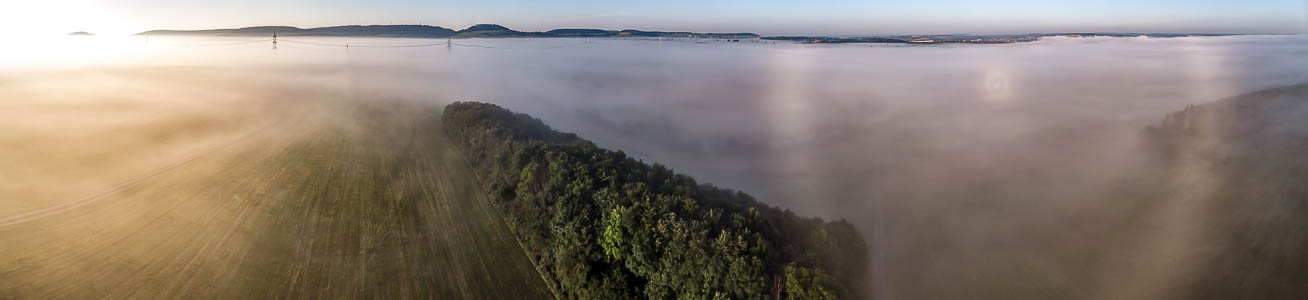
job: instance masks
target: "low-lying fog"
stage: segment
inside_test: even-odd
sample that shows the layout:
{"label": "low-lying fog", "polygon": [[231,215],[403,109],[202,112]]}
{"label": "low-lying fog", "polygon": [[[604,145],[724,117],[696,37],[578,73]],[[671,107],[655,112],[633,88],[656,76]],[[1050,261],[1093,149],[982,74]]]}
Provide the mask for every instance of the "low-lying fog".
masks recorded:
{"label": "low-lying fog", "polygon": [[[551,39],[455,40],[453,47],[369,48],[359,46],[445,43],[441,40],[387,39],[282,38],[274,51],[271,42],[238,43],[259,38],[62,38],[43,46],[28,46],[0,60],[0,89],[14,89],[39,73],[46,79],[68,73],[150,77],[142,82],[222,77],[223,84],[192,80],[184,91],[174,87],[118,89],[113,85],[89,85],[70,75],[65,83],[71,90],[95,89],[119,97],[167,102],[209,98],[227,93],[265,97],[297,97],[295,92],[256,93],[261,90],[298,89],[342,93],[363,102],[382,97],[449,102],[459,100],[486,101],[540,117],[548,124],[649,161],[663,163],[706,182],[746,191],[766,202],[808,215],[851,220],[865,235],[873,252],[873,278],[868,287],[882,299],[943,299],[1074,298],[1151,299],[1164,297],[1185,284],[1187,239],[1173,238],[1177,232],[1194,231],[1175,227],[1178,202],[1166,201],[1172,190],[1139,189],[1154,170],[1136,147],[1142,129],[1187,106],[1266,88],[1308,81],[1308,36],[1235,36],[1194,38],[1048,38],[1037,42],[1001,45],[820,45],[601,39]],[[353,44],[348,48],[309,44]],[[192,97],[196,89],[206,89],[204,97]]]}

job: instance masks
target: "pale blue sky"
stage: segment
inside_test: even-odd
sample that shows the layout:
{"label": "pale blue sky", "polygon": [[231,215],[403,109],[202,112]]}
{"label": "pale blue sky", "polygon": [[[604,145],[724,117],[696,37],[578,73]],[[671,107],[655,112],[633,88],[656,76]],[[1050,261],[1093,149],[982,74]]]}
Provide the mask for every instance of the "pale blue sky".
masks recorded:
{"label": "pale blue sky", "polygon": [[782,0],[680,0],[658,1],[518,0],[464,0],[442,1],[395,0],[287,0],[277,1],[255,0],[196,1],[162,0],[17,0],[6,13],[0,13],[0,22],[23,23],[2,25],[28,27],[35,23],[64,30],[93,30],[123,34],[158,28],[187,29],[268,25],[286,25],[306,27],[348,24],[431,24],[459,29],[476,23],[496,23],[523,30],[540,30],[569,27],[624,29],[711,31],[747,31],[773,35],[794,34],[979,33],[1012,33],[1074,31],[1267,33],[1308,33],[1308,11],[1304,0],[1194,1],[1166,0],[1037,1],[1027,0],[861,1],[841,0],[786,1]]}

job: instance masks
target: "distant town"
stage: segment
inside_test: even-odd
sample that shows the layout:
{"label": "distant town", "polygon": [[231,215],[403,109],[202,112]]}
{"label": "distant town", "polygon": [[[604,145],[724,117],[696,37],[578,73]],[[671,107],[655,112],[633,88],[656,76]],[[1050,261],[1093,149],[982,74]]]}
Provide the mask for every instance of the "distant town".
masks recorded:
{"label": "distant town", "polygon": [[1134,37],[1143,36],[1155,38],[1164,38],[1190,36],[1221,36],[1229,34],[1183,34],[1161,33],[1035,33],[1037,34],[977,35],[897,35],[854,37],[797,36],[761,37],[765,40],[782,40],[814,44],[872,43],[932,44],[1003,44],[1027,42],[1035,41],[1045,37],[1059,36],[1070,37]]}

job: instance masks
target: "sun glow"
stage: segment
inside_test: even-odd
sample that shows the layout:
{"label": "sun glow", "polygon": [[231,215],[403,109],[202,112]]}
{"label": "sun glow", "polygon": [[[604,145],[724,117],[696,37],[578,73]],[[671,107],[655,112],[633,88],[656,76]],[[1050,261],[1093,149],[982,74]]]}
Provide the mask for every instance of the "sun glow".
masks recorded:
{"label": "sun glow", "polygon": [[129,35],[140,29],[143,21],[129,13],[123,13],[122,7],[112,5],[101,0],[44,0],[40,1],[7,1],[0,10],[0,37],[9,38],[24,37],[28,38],[56,36],[79,31],[89,32],[102,36],[108,35],[113,36]]}
{"label": "sun glow", "polygon": [[144,37],[111,37],[89,36],[54,36],[46,37],[14,38],[10,41],[19,41],[13,46],[5,49],[5,55],[0,55],[0,67],[22,69],[52,67],[77,67],[123,61],[127,58],[141,56],[148,50],[144,42]]}
{"label": "sun glow", "polygon": [[993,103],[1005,103],[1010,100],[1013,92],[1012,81],[1008,73],[998,69],[987,70],[982,77],[981,88],[987,101]]}

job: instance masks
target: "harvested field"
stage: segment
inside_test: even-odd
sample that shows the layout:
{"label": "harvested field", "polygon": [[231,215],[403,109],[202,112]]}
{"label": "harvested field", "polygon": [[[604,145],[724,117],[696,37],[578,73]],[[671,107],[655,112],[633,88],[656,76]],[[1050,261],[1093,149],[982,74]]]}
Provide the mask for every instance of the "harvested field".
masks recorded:
{"label": "harvested field", "polygon": [[[174,79],[164,72],[112,72],[76,75],[86,80],[112,81],[112,86],[147,92],[147,96],[102,99],[103,90],[65,93],[24,93],[24,89],[49,91],[36,74],[21,84],[0,85],[18,100],[4,102],[5,112],[30,112],[0,121],[0,141],[12,146],[0,151],[0,159],[10,171],[0,175],[8,184],[0,186],[0,252],[0,298],[65,299],[110,298],[388,298],[534,299],[551,297],[543,282],[487,201],[462,157],[447,145],[438,125],[439,105],[402,100],[364,100],[332,96],[329,90],[289,101],[282,92],[223,94],[223,84],[239,84],[239,78],[209,78],[215,87],[196,86],[200,79]],[[162,102],[150,91],[174,89],[195,97]],[[136,80],[152,82],[153,87],[130,85]]]}

